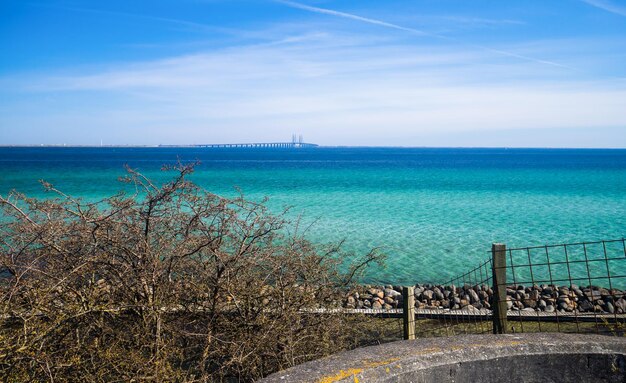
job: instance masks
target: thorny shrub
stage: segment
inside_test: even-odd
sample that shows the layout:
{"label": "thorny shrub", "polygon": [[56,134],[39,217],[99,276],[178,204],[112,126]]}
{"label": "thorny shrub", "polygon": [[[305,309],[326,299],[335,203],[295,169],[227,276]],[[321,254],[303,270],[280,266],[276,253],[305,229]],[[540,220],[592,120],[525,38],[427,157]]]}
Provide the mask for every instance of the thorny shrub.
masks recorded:
{"label": "thorny shrub", "polygon": [[305,240],[283,215],[270,215],[265,205],[240,198],[224,198],[201,189],[187,179],[195,165],[177,165],[171,182],[159,186],[130,168],[125,180],[138,186],[135,194],[122,193],[92,204],[71,197],[44,183],[52,198],[33,199],[14,192],[0,200],[0,380],[7,382],[38,381],[127,382],[131,381],[184,382],[253,381],[275,371],[352,347],[356,331],[345,316],[315,312],[319,307],[335,307],[349,285],[369,263],[382,260],[378,252],[372,252],[345,267],[345,255],[338,245],[315,245]]}

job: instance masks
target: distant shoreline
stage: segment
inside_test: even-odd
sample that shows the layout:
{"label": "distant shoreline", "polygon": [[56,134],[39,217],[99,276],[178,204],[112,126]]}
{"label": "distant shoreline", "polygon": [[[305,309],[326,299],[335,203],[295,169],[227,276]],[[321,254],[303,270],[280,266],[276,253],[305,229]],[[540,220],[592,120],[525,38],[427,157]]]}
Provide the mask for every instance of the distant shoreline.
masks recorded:
{"label": "distant shoreline", "polygon": [[[17,144],[13,145],[9,144],[4,145],[0,144],[0,148],[65,148],[69,149],[74,148],[102,149],[121,148],[144,148],[167,149],[177,148],[184,149],[285,149],[302,149],[302,148],[268,147],[236,147],[233,145],[248,145],[246,144],[211,144],[209,146],[194,144],[174,144],[140,145],[136,144],[128,145],[73,145],[51,144]],[[392,146],[338,145],[318,145],[313,147],[306,147],[306,149],[311,149],[322,148],[326,149],[330,148],[379,149],[480,149],[520,150],[526,149],[549,150],[626,150],[626,147],[609,147],[605,148],[593,147],[518,147],[496,146],[473,147],[469,146]]]}

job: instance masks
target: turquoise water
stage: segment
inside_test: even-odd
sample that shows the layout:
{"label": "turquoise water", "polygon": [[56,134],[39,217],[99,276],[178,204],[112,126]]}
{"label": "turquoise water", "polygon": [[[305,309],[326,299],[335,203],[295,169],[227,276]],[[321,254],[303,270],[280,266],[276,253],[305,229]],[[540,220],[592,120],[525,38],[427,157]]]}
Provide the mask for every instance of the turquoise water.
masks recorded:
{"label": "turquoise water", "polygon": [[237,194],[235,187],[239,187],[249,199],[269,197],[269,207],[277,212],[290,205],[292,218],[301,215],[304,224],[314,223],[306,235],[315,242],[331,242],[345,239],[345,249],[360,254],[376,246],[388,255],[387,268],[369,270],[365,281],[399,283],[442,281],[473,267],[486,258],[492,242],[503,242],[513,247],[591,240],[621,238],[626,235],[626,150],[478,149],[328,148],[292,150],[156,148],[0,148],[0,193],[5,195],[11,188],[35,197],[44,195],[37,181],[43,178],[67,193],[95,199],[114,193],[124,187],[116,181],[124,172],[123,165],[127,164],[157,179],[166,179],[159,171],[162,164],[197,159],[201,162],[192,178],[196,183],[215,193],[228,196]]}

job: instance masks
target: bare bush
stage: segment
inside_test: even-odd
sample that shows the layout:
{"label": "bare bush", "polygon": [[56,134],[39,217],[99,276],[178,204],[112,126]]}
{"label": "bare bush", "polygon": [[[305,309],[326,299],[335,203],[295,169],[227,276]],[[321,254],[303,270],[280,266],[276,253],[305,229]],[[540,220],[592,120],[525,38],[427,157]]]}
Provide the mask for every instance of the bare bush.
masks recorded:
{"label": "bare bush", "polygon": [[344,316],[312,314],[315,308],[337,306],[345,289],[366,265],[381,258],[373,251],[345,271],[339,246],[315,246],[294,232],[283,215],[270,215],[264,204],[247,201],[241,197],[229,199],[209,193],[187,180],[194,166],[180,165],[172,181],[160,187],[131,169],[126,180],[137,185],[137,194],[129,195],[122,193],[93,204],[62,194],[51,185],[43,184],[55,197],[41,201],[16,193],[0,198],[0,381],[82,381],[86,382],[171,381],[251,381],[278,370],[353,346],[354,329]]}

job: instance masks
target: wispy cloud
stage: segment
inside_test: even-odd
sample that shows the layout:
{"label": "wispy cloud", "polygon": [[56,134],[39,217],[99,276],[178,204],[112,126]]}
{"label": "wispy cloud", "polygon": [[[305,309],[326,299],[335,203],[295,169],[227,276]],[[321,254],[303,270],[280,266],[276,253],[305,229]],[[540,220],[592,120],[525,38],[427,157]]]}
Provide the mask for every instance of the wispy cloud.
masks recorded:
{"label": "wispy cloud", "polygon": [[593,6],[615,14],[623,16],[626,16],[626,7],[620,6],[606,0],[580,0],[586,3]]}
{"label": "wispy cloud", "polygon": [[[387,144],[423,145],[428,135],[442,135],[480,130],[613,127],[626,125],[626,117],[623,112],[626,88],[613,82],[591,83],[569,77],[561,78],[559,69],[549,66],[531,66],[517,60],[506,60],[489,52],[466,48],[423,46],[394,41],[373,45],[370,35],[339,35],[328,32],[308,38],[286,38],[269,44],[252,44],[140,63],[116,64],[105,70],[99,69],[66,75],[39,74],[1,79],[0,94],[10,92],[24,97],[0,106],[0,135],[16,141],[33,129],[43,132],[41,140],[48,135],[47,142],[72,142],[98,142],[103,134],[107,142],[158,143],[176,143],[280,139],[298,131],[322,144],[382,145]],[[562,41],[535,48],[537,53],[564,47]]]}
{"label": "wispy cloud", "polygon": [[431,33],[418,29],[406,27],[391,23],[375,19],[364,17],[349,13],[323,8],[311,6],[287,0],[274,0],[277,2],[295,8],[305,10],[311,12],[339,17],[393,29],[411,33],[420,36],[430,37],[455,43],[478,49],[487,51],[501,55],[545,65],[553,66],[571,70],[577,70],[569,66],[552,61],[531,57],[506,50],[498,49],[480,45],[468,43],[458,39],[439,34]]}

